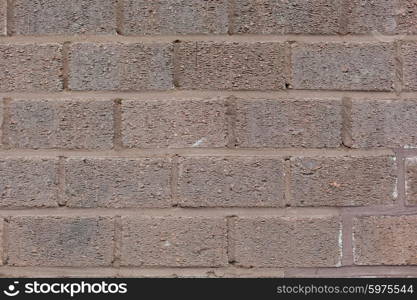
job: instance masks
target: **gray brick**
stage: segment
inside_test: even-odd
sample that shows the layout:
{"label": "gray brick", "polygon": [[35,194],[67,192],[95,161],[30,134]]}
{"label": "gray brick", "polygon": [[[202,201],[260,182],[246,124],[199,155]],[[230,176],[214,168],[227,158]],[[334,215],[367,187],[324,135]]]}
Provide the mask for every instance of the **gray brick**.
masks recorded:
{"label": "gray brick", "polygon": [[0,0],[0,36],[5,35],[6,35],[7,31],[7,0]]}
{"label": "gray brick", "polygon": [[62,73],[62,49],[61,45],[55,44],[14,44],[0,44],[0,79],[0,92],[36,92],[43,91],[54,92],[63,90]]}
{"label": "gray brick", "polygon": [[227,143],[227,126],[226,107],[224,99],[216,98],[218,99],[195,99],[173,100],[153,100],[147,101],[137,100],[127,100],[122,102],[122,133],[124,145],[130,148],[161,148],[170,147],[174,148],[189,147],[224,147]]}
{"label": "gray brick", "polygon": [[369,157],[323,157],[317,158],[303,157],[291,159],[291,186],[292,198],[295,206],[349,206],[393,204],[397,196],[396,177],[396,164],[393,156],[385,156],[377,157],[371,156]]}
{"label": "gray brick", "polygon": [[182,160],[179,167],[179,175],[178,192],[181,205],[196,207],[200,206],[217,207],[274,207],[283,206],[284,196],[284,167],[282,159],[247,157],[234,158],[228,157],[191,157]]}
{"label": "gray brick", "polygon": [[171,164],[167,159],[153,158],[146,159],[114,158],[74,158],[66,160],[65,167],[65,197],[67,201],[67,205],[73,207],[113,207],[117,208],[130,207],[169,207],[171,199],[170,184]]}
{"label": "gray brick", "polygon": [[403,42],[401,48],[402,53],[403,75],[404,90],[409,91],[417,91],[417,42],[409,41],[411,42]]}
{"label": "gray brick", "polygon": [[9,137],[9,142],[11,146],[19,148],[46,148],[81,149],[108,149],[112,148],[113,142],[113,114],[112,101],[90,100],[12,100],[9,106],[10,116],[10,121],[8,125]]}
{"label": "gray brick", "polygon": [[42,207],[53,207],[57,206],[58,187],[58,168],[56,159],[26,158],[0,158],[0,208],[7,208]]}
{"label": "gray brick", "polygon": [[285,87],[285,46],[283,43],[265,42],[256,42],[252,43],[244,42],[202,42],[204,41],[190,42],[181,42],[176,45],[176,60],[178,64],[177,82],[180,88],[191,89],[220,89],[243,90],[279,90]]}
{"label": "gray brick", "polygon": [[321,90],[321,89],[389,91],[393,90],[395,76],[394,61],[394,45],[387,43],[319,43],[311,44],[301,43],[295,45],[292,50],[293,72],[293,87],[297,89],[310,89]]}
{"label": "gray brick", "polygon": [[406,159],[406,195],[407,203],[411,205],[416,205],[417,203],[417,157],[411,157]]}
{"label": "gray brick", "polygon": [[154,1],[138,0],[126,0],[124,3],[124,17],[123,32],[129,35],[140,34],[144,35],[173,34],[223,34],[227,33],[228,27],[228,0],[210,0],[206,1],[196,0],[158,0]]}
{"label": "gray brick", "polygon": [[153,218],[139,217],[122,217],[122,233],[121,264],[124,266],[146,266],[189,267],[212,267],[225,266],[227,263],[227,256],[226,252],[227,244],[227,229],[225,219],[215,218],[189,217],[180,218],[168,217],[157,217]]}
{"label": "gray brick", "polygon": [[169,44],[142,44],[138,43],[122,44],[107,44],[77,43],[70,46],[70,50],[69,67],[70,71],[69,78],[69,88],[73,90],[107,90],[111,91],[115,90],[128,91],[155,90],[164,90],[173,88],[172,77],[172,46]]}

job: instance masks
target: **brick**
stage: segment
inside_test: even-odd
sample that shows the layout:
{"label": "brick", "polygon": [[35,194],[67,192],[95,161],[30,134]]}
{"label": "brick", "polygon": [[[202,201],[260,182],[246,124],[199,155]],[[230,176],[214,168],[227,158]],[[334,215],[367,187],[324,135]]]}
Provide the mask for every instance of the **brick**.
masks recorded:
{"label": "brick", "polygon": [[121,266],[154,266],[177,267],[215,267],[227,265],[227,256],[226,252],[227,244],[227,228],[225,219],[217,218],[189,217],[180,218],[170,217],[122,217],[122,229]]}
{"label": "brick", "polygon": [[171,197],[170,186],[171,165],[167,159],[153,158],[146,159],[110,158],[75,158],[69,159],[65,162],[65,197],[67,201],[67,206],[74,207],[113,207],[117,208],[130,207],[166,207],[170,206]]}
{"label": "brick", "polygon": [[91,100],[21,100],[12,100],[9,105],[10,119],[8,127],[10,145],[19,148],[35,148],[92,149],[110,149],[113,145],[113,105],[112,101]]}
{"label": "brick", "polygon": [[38,45],[32,44],[23,44],[19,45],[7,44],[0,44],[0,79],[0,92],[35,92],[43,91],[54,92],[63,90],[62,73],[62,49],[61,45],[55,44],[42,44]]}
{"label": "brick", "polygon": [[397,10],[397,30],[399,33],[412,34],[417,34],[417,1],[413,0],[400,0],[399,5],[400,3],[399,10]]}
{"label": "brick", "polygon": [[178,63],[178,71],[176,80],[180,88],[192,89],[268,90],[277,90],[285,88],[285,46],[283,43],[265,42],[205,42],[201,41],[195,42],[181,42],[176,44],[176,54],[175,58]]}
{"label": "brick", "polygon": [[234,250],[235,258],[237,266],[252,267],[331,267],[340,266],[341,256],[341,226],[340,222],[336,217],[326,216],[320,217],[261,217],[239,218],[235,220],[231,235],[232,243]]}
{"label": "brick", "polygon": [[109,44],[77,43],[70,46],[69,55],[69,88],[73,90],[112,90],[130,91],[153,90],[164,90],[173,88],[172,77],[172,47],[170,44],[156,43],[151,44],[135,43],[123,44],[119,43]]}
{"label": "brick", "polygon": [[417,233],[415,229],[417,225],[417,220],[416,216],[365,216],[354,219],[354,234],[353,238],[354,248],[354,262],[358,265],[417,265],[417,260],[416,255],[417,250],[417,246],[415,242],[417,238]]}
{"label": "brick", "polygon": [[59,34],[91,34],[116,33],[115,0],[34,0],[30,1],[24,0],[16,0],[13,7],[14,33],[20,35],[36,35]]}
{"label": "brick", "polygon": [[406,195],[407,203],[412,205],[416,205],[417,203],[417,157],[406,158]]}
{"label": "brick", "polygon": [[235,128],[236,144],[237,147],[247,147],[251,148],[270,147],[313,147],[317,148],[326,147],[337,147],[341,144],[341,140],[340,136],[342,124],[342,108],[341,101],[337,99],[329,99],[325,100],[317,99],[252,99],[248,100],[242,99],[235,100],[236,112]]}
{"label": "brick", "polygon": [[396,167],[395,158],[391,156],[349,157],[322,157],[318,158],[308,157],[291,158],[291,187],[292,197],[295,206],[350,206],[373,205],[385,204],[390,206],[397,197],[396,178]]}
{"label": "brick", "polygon": [[7,22],[6,24],[7,18],[7,0],[0,0],[0,36],[8,34],[7,33]]}
{"label": "brick", "polygon": [[206,1],[196,0],[159,0],[155,1],[135,0],[124,1],[123,11],[124,15],[123,32],[128,35],[141,34],[141,35],[196,34],[226,34],[228,29],[228,0],[210,0]]}
{"label": "brick", "polygon": [[403,42],[401,46],[402,57],[403,71],[403,78],[404,90],[409,91],[417,91],[417,42]]}
{"label": "brick", "polygon": [[200,206],[217,207],[274,207],[283,206],[285,185],[284,187],[284,165],[282,159],[272,158],[242,157],[238,158],[226,157],[191,157],[181,160],[179,167],[179,173],[178,192],[181,206],[189,206],[196,207]]}
{"label": "brick", "polygon": [[1,158],[0,161],[0,207],[5,208],[47,207],[57,207],[58,183],[58,172],[57,159],[25,158]]}
{"label": "brick", "polygon": [[233,33],[270,34],[335,34],[339,32],[339,20],[341,0],[316,0],[312,1],[298,0],[285,1],[267,0],[256,1],[248,0],[234,0],[233,30],[232,28]]}
{"label": "brick", "polygon": [[123,144],[130,148],[157,148],[206,147],[225,147],[227,143],[227,131],[228,129],[226,111],[226,107],[224,99],[185,99],[183,100],[157,100],[145,101],[127,100],[122,102],[122,132]]}
{"label": "brick", "polygon": [[294,45],[292,52],[293,72],[293,87],[300,89],[310,89],[319,90],[323,89],[342,90],[364,90],[387,91],[393,90],[395,77],[394,58],[395,51],[393,45],[388,43],[316,43],[312,44],[300,43]]}
{"label": "brick", "polygon": [[349,116],[346,122],[347,127],[344,144],[353,148],[382,147],[396,148],[401,147],[417,147],[417,100],[408,99],[403,101],[391,100],[353,100],[348,102],[347,109]]}
{"label": "brick", "polygon": [[12,217],[9,223],[9,236],[8,247],[9,265],[14,266],[66,266],[77,267],[100,266],[110,266],[113,258],[114,221],[108,217],[69,217],[47,216],[22,216],[20,217]]}

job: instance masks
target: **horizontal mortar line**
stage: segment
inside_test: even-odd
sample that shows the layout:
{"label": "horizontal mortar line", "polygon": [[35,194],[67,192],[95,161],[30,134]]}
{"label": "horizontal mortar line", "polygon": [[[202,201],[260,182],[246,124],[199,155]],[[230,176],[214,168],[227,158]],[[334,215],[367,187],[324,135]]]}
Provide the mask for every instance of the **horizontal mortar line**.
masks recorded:
{"label": "horizontal mortar line", "polygon": [[285,277],[312,277],[331,276],[335,276],[348,277],[357,275],[360,276],[383,276],[398,275],[398,276],[405,275],[412,275],[417,276],[417,266],[409,266],[388,265],[380,266],[376,265],[372,266],[363,266],[357,265],[355,266],[345,266],[334,268],[330,267],[316,268],[287,268],[284,273]]}
{"label": "horizontal mortar line", "polygon": [[215,217],[237,216],[240,217],[259,217],[263,216],[292,217],[304,216],[309,217],[332,216],[336,216],[340,214],[340,209],[336,207],[330,207],[326,208],[318,207],[277,208],[273,207],[244,207],[240,208],[236,207],[229,208],[225,207],[186,207],[164,208],[78,208],[60,207],[58,208],[35,208],[13,209],[0,209],[0,216],[4,217],[23,216],[74,216],[89,217],[106,216],[110,217],[115,216],[161,217]]}
{"label": "horizontal mortar line", "polygon": [[62,43],[66,41],[73,42],[95,42],[99,43],[118,42],[129,42],[151,43],[155,42],[160,43],[168,43],[179,40],[182,41],[198,41],[253,42],[284,42],[288,41],[311,42],[392,42],[398,40],[417,40],[417,35],[406,35],[402,34],[390,35],[375,33],[374,34],[354,35],[314,35],[292,34],[285,35],[267,34],[255,34],[217,35],[207,34],[185,35],[93,35],[24,35],[4,36],[0,37],[0,43]]}
{"label": "horizontal mortar line", "polygon": [[293,157],[337,157],[350,156],[354,157],[395,155],[393,149],[377,149],[379,148],[367,149],[333,148],[335,149],[323,148],[310,149],[300,148],[256,148],[252,149],[246,148],[236,148],[232,149],[224,148],[156,148],[152,149],[133,149],[111,150],[76,150],[54,149],[0,149],[0,158],[54,158],[60,156],[71,158],[108,158],[152,158],[150,157],[161,158],[177,155],[187,157],[221,156],[238,157],[254,156],[267,157],[278,157],[282,158]]}
{"label": "horizontal mortar line", "polygon": [[392,205],[383,206],[385,205],[377,205],[379,206],[349,207],[345,207],[341,208],[341,213],[346,216],[398,216],[413,215],[417,215],[417,206],[409,206],[405,207]]}

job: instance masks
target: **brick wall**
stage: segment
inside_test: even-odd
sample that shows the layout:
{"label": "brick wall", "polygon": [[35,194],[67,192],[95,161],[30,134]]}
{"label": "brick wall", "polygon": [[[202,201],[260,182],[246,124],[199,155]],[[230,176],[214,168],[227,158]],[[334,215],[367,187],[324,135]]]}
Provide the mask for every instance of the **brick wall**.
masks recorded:
{"label": "brick wall", "polygon": [[0,0],[0,103],[1,139],[0,160],[1,276],[245,276],[417,276],[417,0],[157,0]]}

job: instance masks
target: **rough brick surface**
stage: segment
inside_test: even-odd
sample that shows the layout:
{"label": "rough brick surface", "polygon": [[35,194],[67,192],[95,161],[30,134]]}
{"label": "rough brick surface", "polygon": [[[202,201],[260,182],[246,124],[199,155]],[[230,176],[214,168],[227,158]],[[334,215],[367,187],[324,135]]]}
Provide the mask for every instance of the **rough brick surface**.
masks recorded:
{"label": "rough brick surface", "polygon": [[0,92],[27,92],[46,91],[50,92],[61,91],[63,87],[62,76],[62,47],[58,44],[24,44],[20,45],[6,44],[0,44]]}
{"label": "rough brick surface", "polygon": [[115,0],[34,0],[30,1],[24,0],[16,0],[13,5],[14,30],[15,34],[30,35],[55,34],[91,34],[116,33]]}
{"label": "rough brick surface", "polygon": [[27,158],[0,158],[0,207],[5,208],[40,207],[53,207],[57,206],[58,185],[58,159]]}
{"label": "rough brick surface", "polygon": [[413,0],[399,0],[400,5],[399,10],[397,10],[397,25],[399,33],[408,34],[417,34],[417,1]]}
{"label": "rough brick surface", "polygon": [[284,43],[262,42],[249,43],[245,42],[240,43],[234,42],[193,42],[181,42],[176,45],[176,59],[178,66],[176,77],[177,83],[180,88],[191,89],[221,89],[244,90],[276,90],[285,88],[285,47]]}
{"label": "rough brick surface", "polygon": [[316,158],[304,157],[291,159],[291,186],[292,198],[295,206],[352,206],[385,204],[390,206],[396,198],[397,191],[396,182],[396,164],[393,156],[372,157],[324,157]]}
{"label": "rough brick surface", "polygon": [[17,148],[54,148],[77,149],[110,149],[113,145],[113,105],[112,101],[82,100],[34,100],[12,100],[9,106],[10,119],[8,124],[9,140],[10,145]]}
{"label": "rough brick surface", "polygon": [[183,159],[179,166],[179,175],[178,192],[181,206],[215,206],[228,207],[232,206],[243,207],[270,207],[283,206],[284,196],[284,167],[282,159],[257,158],[253,157],[230,158],[226,157],[198,157]]}
{"label": "rough brick surface", "polygon": [[340,135],[342,124],[342,110],[341,101],[337,99],[322,100],[316,99],[299,99],[295,100],[291,99],[252,99],[248,100],[240,99],[235,100],[236,110],[235,133],[237,146],[246,148],[279,147],[338,147],[341,143]]}
{"label": "rough brick surface", "polygon": [[227,262],[227,256],[226,251],[227,243],[226,239],[227,235],[226,220],[219,218],[202,218],[198,217],[174,218],[175,217],[154,218],[122,217],[122,233],[121,264],[125,266],[156,266],[211,267],[224,266]]}
{"label": "rough brick surface", "polygon": [[154,1],[138,0],[128,0],[124,2],[123,10],[124,14],[123,32],[128,35],[143,34],[141,35],[192,34],[204,34],[208,33],[215,34],[226,34],[228,29],[228,0],[210,0],[206,1],[196,0],[158,0]]}
{"label": "rough brick surface", "polygon": [[169,100],[153,100],[149,101],[133,100],[122,101],[122,128],[123,144],[130,148],[161,148],[170,147],[174,148],[189,147],[225,147],[227,143],[227,132],[228,130],[225,99],[199,99]]}
{"label": "rough brick surface", "polygon": [[417,259],[415,254],[417,250],[417,246],[415,242],[417,238],[417,234],[415,229],[417,225],[417,220],[416,216],[371,216],[369,217],[359,217],[354,220],[354,259],[356,264],[361,265],[413,265],[417,264]]}
{"label": "rough brick surface", "polygon": [[383,147],[393,148],[402,147],[417,147],[417,100],[408,99],[403,101],[391,100],[373,100],[369,101],[359,100],[353,100],[347,104],[347,113],[349,116],[346,122],[347,127],[344,144],[354,148]]}
{"label": "rough brick surface", "polygon": [[142,44],[138,43],[122,44],[119,43],[111,44],[77,43],[70,46],[69,69],[69,88],[73,90],[114,90],[129,91],[152,90],[165,90],[173,87],[172,78],[172,46],[169,44],[158,43],[152,44]]}
{"label": "rough brick surface", "polygon": [[406,193],[407,203],[412,205],[416,205],[417,203],[417,157],[406,158]]}
{"label": "rough brick surface", "polygon": [[389,43],[316,43],[312,44],[300,43],[294,45],[292,50],[293,76],[293,88],[304,89],[311,89],[364,90],[387,91],[393,90],[395,77],[394,58],[395,51],[393,45]]}
{"label": "rough brick surface", "polygon": [[287,1],[265,0],[258,1],[246,0],[235,0],[234,5],[233,27],[232,32],[237,33],[268,34],[304,34],[335,34],[339,32],[339,20],[341,0],[316,0],[312,1],[298,0]]}
{"label": "rough brick surface", "polygon": [[20,217],[12,217],[9,223],[9,240],[8,247],[9,265],[14,266],[69,266],[73,267],[98,266],[108,266],[112,263],[113,255],[114,223],[112,219],[108,217],[64,217],[42,216],[24,216]]}
{"label": "rough brick surface", "polygon": [[[404,90],[413,91],[417,91],[417,42],[413,42],[403,42],[401,46],[402,57],[403,71],[403,76]],[[417,6],[415,10],[417,11]],[[417,12],[416,16],[417,19]]]}
{"label": "rough brick surface", "polygon": [[340,240],[341,232],[341,225],[338,219],[333,217],[254,217],[252,218],[238,218],[234,223],[231,236],[233,245],[236,264],[240,266],[251,267],[325,267],[337,266],[340,264],[341,256]]}
{"label": "rough brick surface", "polygon": [[6,35],[7,31],[6,21],[7,19],[7,0],[0,0],[0,36],[5,35]]}
{"label": "rough brick surface", "polygon": [[170,180],[171,166],[170,162],[165,159],[153,159],[101,158],[94,159],[88,158],[68,159],[65,164],[65,197],[68,206],[75,207],[165,207],[170,206],[171,193],[170,190]]}

